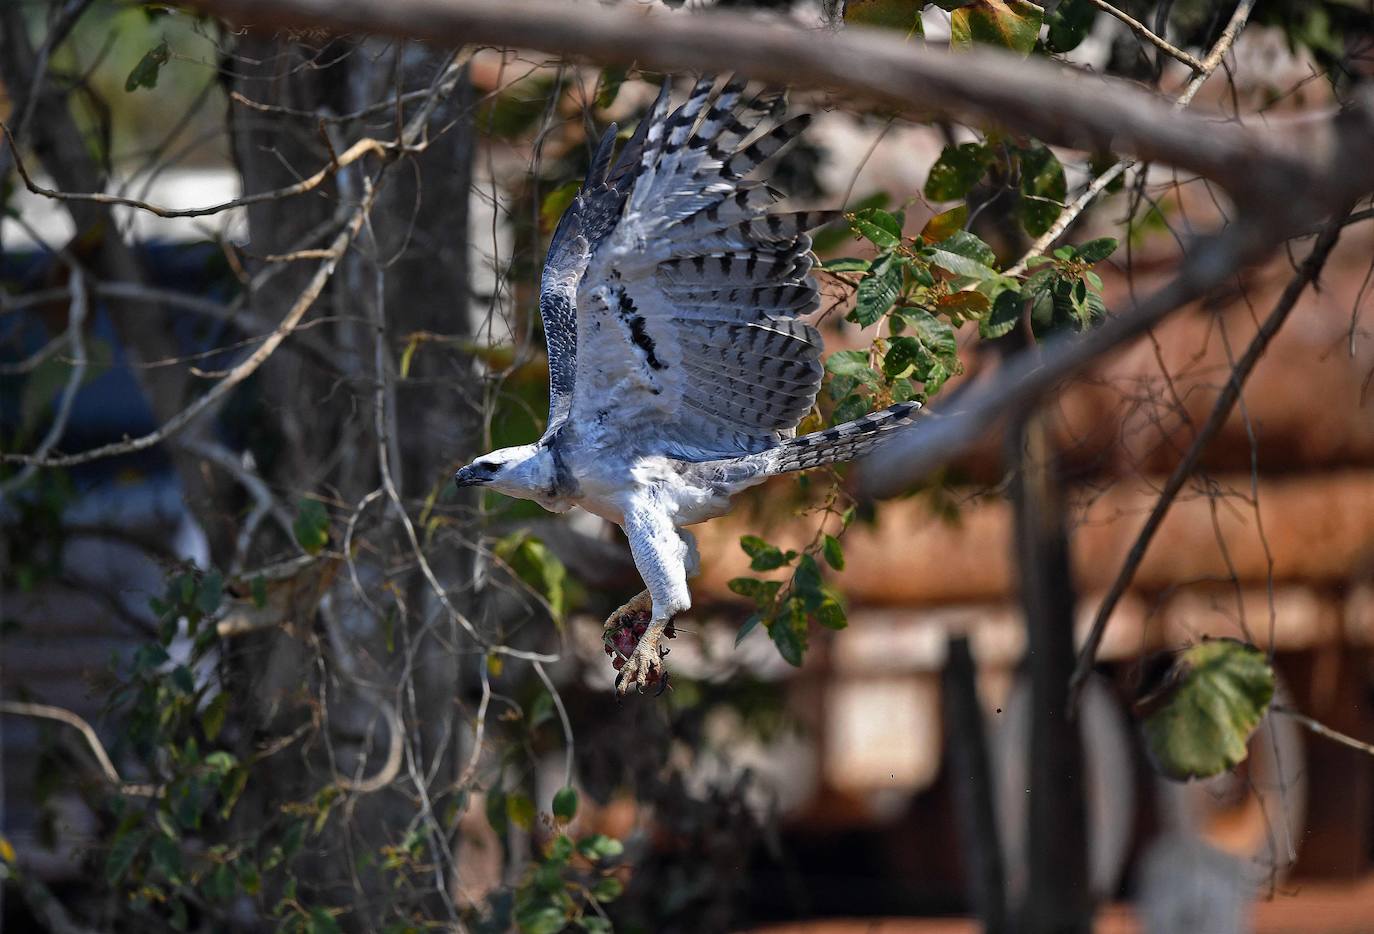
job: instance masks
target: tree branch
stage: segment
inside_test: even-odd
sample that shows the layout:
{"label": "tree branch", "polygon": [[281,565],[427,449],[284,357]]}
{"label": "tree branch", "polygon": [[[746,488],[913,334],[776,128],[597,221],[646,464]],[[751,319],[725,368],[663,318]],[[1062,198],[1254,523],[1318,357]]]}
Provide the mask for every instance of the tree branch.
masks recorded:
{"label": "tree branch", "polygon": [[1260,326],[1217,399],[1208,418],[1171,474],[1127,556],[1096,612],[1091,628],[1081,649],[1070,683],[1070,708],[1076,707],[1080,691],[1091,671],[1111,613],[1131,582],[1165,516],[1207,447],[1226,422],[1240,397],[1241,389],[1307,287],[1321,272],[1344,227],[1346,211],[1326,226],[1298,271],[1289,282],[1274,308]]}
{"label": "tree branch", "polygon": [[1284,136],[1182,113],[1149,94],[1121,83],[1068,74],[1059,66],[984,49],[954,54],[906,43],[889,31],[855,27],[824,37],[788,22],[729,12],[645,14],[642,8],[597,6],[540,0],[508,0],[499,4],[469,0],[193,0],[199,9],[254,26],[313,26],[418,38],[445,45],[492,44],[581,56],[602,63],[632,64],[673,72],[734,71],[777,84],[833,88],[855,99],[925,117],[937,114],[1006,126],[1058,145],[1088,150],[1107,149],[1173,165],[1216,181],[1239,201],[1254,199],[1276,211],[1299,210],[1289,193],[1305,190],[1318,216],[1374,185],[1374,107],[1364,106],[1357,126],[1327,125],[1327,133]]}
{"label": "tree branch", "polygon": [[75,729],[83,738],[95,759],[103,777],[125,795],[151,797],[161,796],[161,789],[153,785],[125,782],[118,773],[103,744],[89,722],[70,710],[45,704],[0,700],[0,713],[56,721]]}
{"label": "tree branch", "polygon": [[140,437],[111,443],[79,453],[55,457],[43,455],[0,453],[0,461],[43,467],[66,467],[108,457],[140,451],[153,446],[176,434],[224,397],[230,390],[253,374],[295,329],[320,293],[346,249],[363,224],[375,193],[369,192],[348,223],[330,245],[330,258],[320,264],[311,280],[275,331],[268,335],[256,350],[205,393],[153,431]]}
{"label": "tree branch", "polygon": [[1102,0],[1088,0],[1093,5],[1119,20],[1140,38],[1191,68],[1195,72],[1201,72],[1204,67],[1203,62],[1187,52],[1176,47],[1125,12]]}
{"label": "tree branch", "polygon": [[912,427],[897,434],[864,461],[858,487],[863,496],[882,497],[897,494],[934,469],[954,459],[997,423],[1024,411],[1063,380],[1106,353],[1148,332],[1177,308],[1199,298],[1234,274],[1236,267],[1267,250],[1271,241],[1258,224],[1237,223],[1223,233],[1192,248],[1176,278],[1137,304],[1131,311],[1113,317],[1084,335],[1063,335],[1010,358],[984,384],[970,386],[955,412],[932,412]]}
{"label": "tree branch", "polygon": [[1374,756],[1374,746],[1356,739],[1333,729],[1323,724],[1319,721],[1293,708],[1279,704],[1274,704],[1270,709],[1275,713],[1290,717],[1311,731],[1323,737],[1353,749]]}
{"label": "tree branch", "polygon": [[[1135,160],[1122,159],[1117,161],[1092,180],[1083,193],[1064,209],[1049,229],[1035,241],[1020,260],[1007,270],[1007,275],[1018,276],[1024,272],[1031,257],[1048,253],[1052,246],[1091,203],[1119,177],[1136,164]],[[1216,70],[1247,22],[1255,0],[1239,0],[1230,20],[1205,60],[1199,63],[1194,75],[1173,105],[1179,109],[1187,108],[1198,91]]]}

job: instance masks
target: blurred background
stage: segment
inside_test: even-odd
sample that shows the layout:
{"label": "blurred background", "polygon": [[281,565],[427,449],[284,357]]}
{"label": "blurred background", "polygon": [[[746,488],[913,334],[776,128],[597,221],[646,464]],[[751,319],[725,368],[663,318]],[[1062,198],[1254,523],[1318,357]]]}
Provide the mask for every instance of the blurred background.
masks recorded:
{"label": "blurred background", "polygon": [[[0,202],[0,451],[56,457],[111,450],[53,466],[0,465],[0,728],[5,930],[581,930],[964,931],[988,922],[989,878],[1017,905],[1032,876],[1027,819],[1032,712],[1005,443],[999,436],[897,499],[859,500],[853,471],[780,478],[742,498],[732,515],[697,528],[704,569],[672,647],[670,690],[616,700],[600,622],[641,587],[620,532],[602,520],[454,490],[447,477],[476,453],[538,437],[548,402],[536,286],[544,248],[607,123],[631,130],[665,79],[683,95],[693,78],[587,66],[508,49],[445,51],[385,39],[235,27],[161,3],[14,0],[0,7]],[[1114,610],[1077,718],[1085,875],[1100,930],[1374,931],[1374,757],[1319,738],[1294,717],[1267,715],[1240,766],[1214,779],[1177,784],[1150,766],[1135,707],[1180,647],[1227,636],[1262,648],[1278,673],[1276,701],[1355,739],[1374,742],[1374,344],[1368,332],[1374,225],[1353,222],[1248,381],[1240,405],[1208,447]],[[1158,497],[1307,248],[1296,243],[1062,388],[1042,413],[1058,461],[1080,640]],[[796,206],[900,209],[908,237],[949,206],[927,196],[930,170],[948,147],[985,138],[964,127],[852,110],[842,98],[796,90],[776,107],[817,114],[807,136],[765,172]],[[1261,3],[1192,106],[1258,125],[1312,119],[1374,69],[1374,12],[1365,2]],[[1209,185],[1160,166],[1134,166],[1070,228],[1069,242],[1115,237],[1118,250],[1095,267],[1109,312],[1168,279],[1196,235],[1223,226],[1231,210]],[[843,556],[824,570],[848,626],[811,626],[803,664],[791,665],[731,580],[754,575],[742,535],[805,553],[844,515]],[[1191,75],[1113,17],[1089,14],[1065,62],[1177,97]],[[969,188],[967,225],[1008,265],[1034,239],[1016,224],[1015,184],[991,174]],[[1186,49],[1209,50],[1231,6],[1181,2],[1120,4]],[[853,323],[854,279],[818,270],[825,301],[815,317],[830,349],[869,349],[880,330]],[[998,342],[958,327],[959,374],[924,392],[935,410],[998,363]],[[872,257],[875,250],[841,225],[816,234],[819,257]],[[1104,154],[1058,153],[1069,193],[1083,190]],[[925,43],[948,43],[951,14],[931,5],[921,15]],[[850,394],[824,391],[811,427],[827,425]],[[813,22],[811,5],[727,3]]]}

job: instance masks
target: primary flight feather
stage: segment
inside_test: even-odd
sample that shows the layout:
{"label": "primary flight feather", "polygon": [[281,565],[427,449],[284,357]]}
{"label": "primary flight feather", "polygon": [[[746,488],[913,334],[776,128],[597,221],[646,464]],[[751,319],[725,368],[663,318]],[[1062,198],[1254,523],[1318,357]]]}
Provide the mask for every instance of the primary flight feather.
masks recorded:
{"label": "primary flight feather", "polygon": [[796,426],[812,407],[822,379],[820,334],[799,318],[818,307],[808,231],[839,216],[834,212],[786,212],[771,210],[782,195],[749,175],[806,129],[809,115],[769,126],[777,101],[767,95],[742,104],[743,82],[731,81],[713,96],[713,80],[697,82],[684,103],[669,111],[669,81],[616,159],[614,125],[602,137],[583,186],[554,231],[541,281],[540,309],[548,348],[551,398],[548,429],[536,443],[487,453],[456,473],[458,486],[481,484],[560,512],[576,505],[622,526],[646,589],[608,619],[608,629],[639,612],[650,616],[643,633],[622,664],[618,687],[643,686],[663,673],[660,641],[673,618],[691,606],[687,582],[698,566],[694,539],[682,527],[727,513],[732,495],[780,473],[851,459],[871,449],[883,432],[910,422],[918,404],[903,403],[828,430],[795,438]]}

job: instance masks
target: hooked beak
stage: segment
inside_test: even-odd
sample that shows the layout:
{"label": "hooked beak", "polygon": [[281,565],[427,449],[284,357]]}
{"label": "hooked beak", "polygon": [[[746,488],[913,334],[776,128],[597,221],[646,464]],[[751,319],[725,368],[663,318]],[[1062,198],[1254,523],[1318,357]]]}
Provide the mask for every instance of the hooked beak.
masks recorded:
{"label": "hooked beak", "polygon": [[460,488],[474,486],[489,483],[492,477],[481,473],[474,469],[473,465],[468,465],[458,470],[454,476],[454,482],[456,486]]}

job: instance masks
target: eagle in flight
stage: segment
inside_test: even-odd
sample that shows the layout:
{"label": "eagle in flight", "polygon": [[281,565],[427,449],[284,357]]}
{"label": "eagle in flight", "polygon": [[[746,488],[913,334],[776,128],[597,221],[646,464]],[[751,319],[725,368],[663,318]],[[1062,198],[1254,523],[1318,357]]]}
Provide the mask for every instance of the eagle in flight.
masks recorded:
{"label": "eagle in flight", "polygon": [[796,426],[812,408],[823,376],[820,334],[799,318],[819,306],[808,231],[838,217],[838,212],[772,210],[782,195],[750,174],[802,132],[811,119],[805,115],[768,127],[777,100],[764,95],[742,104],[743,81],[730,81],[713,97],[713,79],[698,81],[683,104],[669,111],[669,80],[617,159],[612,158],[618,130],[612,125],[600,141],[584,183],[554,231],[541,281],[540,308],[548,351],[551,402],[547,430],[537,442],[484,454],[456,473],[457,486],[484,486],[560,513],[577,505],[622,527],[646,589],[607,620],[608,636],[648,616],[636,645],[616,653],[619,692],[657,681],[663,673],[661,642],[676,616],[691,607],[687,580],[700,568],[695,540],[683,527],[728,513],[731,496],[778,474],[844,461],[865,453],[888,431],[914,419],[917,403],[903,403],[821,432],[796,437]]}

